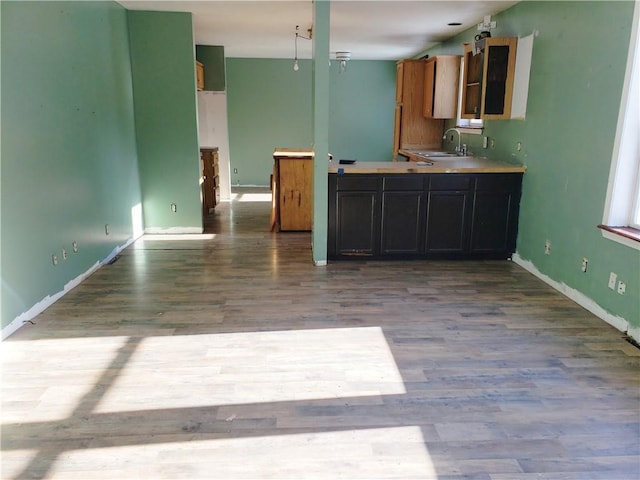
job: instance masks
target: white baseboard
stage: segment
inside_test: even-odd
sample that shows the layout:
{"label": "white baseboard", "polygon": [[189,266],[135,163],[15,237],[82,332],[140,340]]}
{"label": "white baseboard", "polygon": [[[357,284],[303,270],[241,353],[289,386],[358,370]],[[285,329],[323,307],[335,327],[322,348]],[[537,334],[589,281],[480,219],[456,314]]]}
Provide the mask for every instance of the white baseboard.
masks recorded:
{"label": "white baseboard", "polygon": [[2,340],[6,339],[26,323],[30,321],[49,307],[82,282],[102,266],[110,262],[123,250],[133,243],[134,238],[131,238],[122,245],[118,246],[101,261],[96,262],[89,269],[82,273],[77,277],[71,280],[64,286],[63,290],[51,295],[47,296],[17,317],[5,327],[2,329],[1,338]]}
{"label": "white baseboard", "polygon": [[579,291],[572,288],[563,283],[560,283],[552,279],[538,270],[532,262],[523,259],[516,253],[512,256],[512,261],[520,266],[581,306],[617,329],[633,338],[636,341],[640,341],[640,328],[631,327],[628,321],[622,317],[613,314],[605,310],[594,301]]}
{"label": "white baseboard", "polygon": [[171,227],[167,228],[157,227],[148,227],[143,231],[147,234],[200,234],[204,232],[203,227]]}

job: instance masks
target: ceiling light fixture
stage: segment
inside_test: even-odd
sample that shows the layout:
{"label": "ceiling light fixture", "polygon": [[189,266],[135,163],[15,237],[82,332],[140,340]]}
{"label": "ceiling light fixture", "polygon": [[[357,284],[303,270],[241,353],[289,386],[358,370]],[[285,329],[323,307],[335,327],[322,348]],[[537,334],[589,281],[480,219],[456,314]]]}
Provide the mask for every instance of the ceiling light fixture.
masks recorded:
{"label": "ceiling light fixture", "polygon": [[304,36],[299,33],[299,25],[296,25],[295,40],[294,62],[293,66],[293,70],[297,72],[299,69],[298,57],[297,44],[298,38],[301,38],[307,40],[311,40],[312,38],[312,28],[307,29],[308,35],[308,37]]}
{"label": "ceiling light fixture", "polygon": [[338,62],[339,62],[339,73],[341,73],[345,71],[347,62],[349,61],[351,57],[351,53],[346,51],[341,51],[343,52],[336,52],[335,57]]}

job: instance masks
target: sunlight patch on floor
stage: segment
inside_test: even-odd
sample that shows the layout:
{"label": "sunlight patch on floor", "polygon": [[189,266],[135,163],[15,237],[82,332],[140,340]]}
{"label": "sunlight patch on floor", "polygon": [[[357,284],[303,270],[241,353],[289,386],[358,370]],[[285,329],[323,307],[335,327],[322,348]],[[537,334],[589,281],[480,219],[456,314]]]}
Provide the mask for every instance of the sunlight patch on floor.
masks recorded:
{"label": "sunlight patch on floor", "polygon": [[210,240],[215,238],[217,234],[146,234],[136,241],[138,242],[153,241],[169,241]]}
{"label": "sunlight patch on floor", "polygon": [[192,480],[218,478],[227,480],[276,478],[281,480],[292,479],[378,479],[391,478],[436,480],[438,476],[424,442],[421,429],[415,426],[338,431],[224,439],[202,439],[196,434],[190,442],[175,442],[88,449],[67,452],[56,461],[47,478],[81,478],[84,469],[93,478],[188,478]]}
{"label": "sunlight patch on floor", "polygon": [[272,202],[272,196],[270,192],[268,193],[232,193],[231,196],[232,201],[241,202]]}
{"label": "sunlight patch on floor", "polygon": [[[2,374],[2,424],[44,421],[54,421],[70,417],[74,412],[87,406],[89,411],[93,408],[92,400],[87,397],[96,387],[102,376],[112,371],[113,363],[122,353],[130,337],[100,337],[95,339],[81,338],[68,338],[3,342],[1,352]],[[26,390],[20,386],[26,382],[30,385]],[[47,371],[47,375],[42,375],[41,370]],[[39,359],[34,363],[33,358]]]}
{"label": "sunlight patch on floor", "polygon": [[177,341],[175,336],[144,338],[96,408],[97,412],[135,411],[149,409],[178,408],[321,399],[402,394],[406,392],[403,381],[381,328],[377,327],[280,331],[196,335]]}

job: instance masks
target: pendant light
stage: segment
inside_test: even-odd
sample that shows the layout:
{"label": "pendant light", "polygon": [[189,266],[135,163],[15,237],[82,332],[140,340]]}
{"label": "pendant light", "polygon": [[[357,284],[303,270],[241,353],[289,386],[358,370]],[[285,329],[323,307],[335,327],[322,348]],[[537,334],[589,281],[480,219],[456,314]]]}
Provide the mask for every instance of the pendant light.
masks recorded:
{"label": "pendant light", "polygon": [[312,28],[307,29],[308,37],[300,34],[299,31],[299,25],[296,25],[296,28],[294,44],[294,59],[293,70],[297,72],[299,69],[298,54],[297,45],[298,37],[306,40],[312,40]]}

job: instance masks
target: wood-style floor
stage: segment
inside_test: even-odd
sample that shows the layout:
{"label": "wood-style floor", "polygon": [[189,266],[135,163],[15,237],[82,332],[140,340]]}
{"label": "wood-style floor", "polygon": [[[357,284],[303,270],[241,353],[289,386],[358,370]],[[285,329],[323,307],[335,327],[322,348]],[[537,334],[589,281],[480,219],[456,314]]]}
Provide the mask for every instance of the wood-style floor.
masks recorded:
{"label": "wood-style floor", "polygon": [[232,204],[221,204],[207,221],[208,236],[143,238],[124,251],[116,262],[101,269],[2,344],[2,479],[351,479],[632,480],[640,477],[640,352],[622,334],[510,262],[345,262],[313,267],[308,233],[269,233],[269,202],[253,202],[251,191],[246,191]]}

